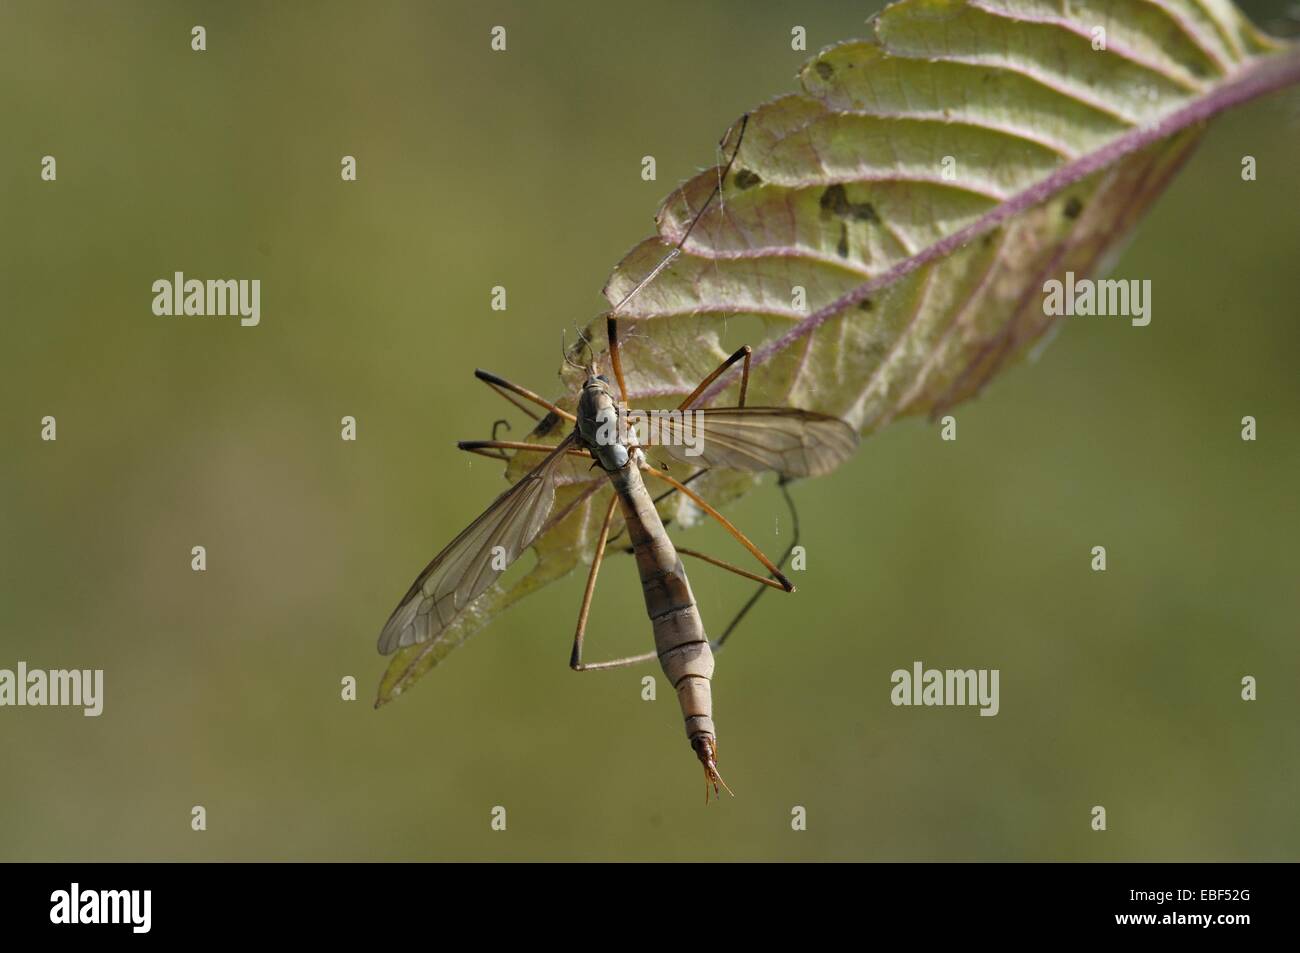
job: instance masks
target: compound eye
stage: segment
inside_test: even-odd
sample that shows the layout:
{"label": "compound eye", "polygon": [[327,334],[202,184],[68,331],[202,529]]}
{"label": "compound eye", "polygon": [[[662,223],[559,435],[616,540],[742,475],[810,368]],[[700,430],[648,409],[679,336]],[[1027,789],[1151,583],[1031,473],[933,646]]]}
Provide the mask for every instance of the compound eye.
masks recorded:
{"label": "compound eye", "polygon": [[609,382],[608,378],[604,375],[597,375],[596,379],[604,383],[608,384]]}

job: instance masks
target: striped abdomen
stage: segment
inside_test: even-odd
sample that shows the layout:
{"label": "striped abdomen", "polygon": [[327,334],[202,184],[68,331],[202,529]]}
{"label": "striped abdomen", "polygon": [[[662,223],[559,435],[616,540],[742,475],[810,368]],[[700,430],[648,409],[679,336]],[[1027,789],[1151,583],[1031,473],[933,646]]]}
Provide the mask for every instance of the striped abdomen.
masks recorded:
{"label": "striped abdomen", "polygon": [[712,715],[710,680],[714,669],[713,657],[699,612],[679,556],[668,536],[635,462],[608,473],[618,495],[639,572],[648,613],[652,622],[657,653],[665,675],[676,691],[685,721],[686,733],[697,753],[705,740],[710,753],[714,747],[715,731]]}

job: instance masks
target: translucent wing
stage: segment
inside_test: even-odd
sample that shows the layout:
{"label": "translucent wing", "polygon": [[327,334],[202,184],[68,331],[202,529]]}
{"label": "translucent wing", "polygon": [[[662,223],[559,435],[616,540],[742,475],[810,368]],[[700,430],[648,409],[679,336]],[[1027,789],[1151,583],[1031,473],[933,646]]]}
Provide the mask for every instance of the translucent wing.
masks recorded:
{"label": "translucent wing", "polygon": [[416,580],[387,621],[378,639],[379,653],[387,655],[403,647],[427,641],[444,630],[534,541],[553,507],[557,474],[574,437],[568,436],[533,469],[494,501],[490,507],[433,559]]}
{"label": "translucent wing", "polygon": [[823,414],[790,408],[745,407],[741,408],[706,408],[700,411],[685,411],[680,421],[676,417],[658,418],[658,434],[650,433],[651,443],[674,459],[694,466],[723,467],[744,470],[773,470],[787,477],[819,476],[832,471],[851,456],[858,444],[858,434],[842,420]]}

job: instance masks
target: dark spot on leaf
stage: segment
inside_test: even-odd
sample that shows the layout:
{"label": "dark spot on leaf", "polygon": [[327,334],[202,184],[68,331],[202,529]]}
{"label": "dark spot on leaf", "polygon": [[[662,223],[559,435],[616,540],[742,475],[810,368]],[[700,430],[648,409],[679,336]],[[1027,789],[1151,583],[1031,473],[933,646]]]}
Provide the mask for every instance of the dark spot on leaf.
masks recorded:
{"label": "dark spot on leaf", "polygon": [[1082,210],[1082,202],[1076,197],[1070,197],[1067,201],[1063,210],[1063,214],[1069,219],[1076,219]]}
{"label": "dark spot on leaf", "polygon": [[837,254],[842,258],[848,258],[849,252],[847,226],[841,221],[841,232],[839,241],[837,245]]}
{"label": "dark spot on leaf", "polygon": [[869,312],[873,310],[874,306],[872,301],[870,298],[866,298],[859,303],[859,307],[861,310]]}
{"label": "dark spot on leaf", "polygon": [[850,211],[852,216],[855,220],[875,222],[879,220],[877,215],[873,207],[870,203],[860,203],[850,207]]}
{"label": "dark spot on leaf", "polygon": [[822,194],[818,203],[823,213],[829,213],[840,214],[839,210],[847,201],[843,186],[838,184],[828,187]]}
{"label": "dark spot on leaf", "polygon": [[815,69],[822,80],[829,81],[834,73],[834,70],[831,64],[823,60],[818,60],[815,64]]}
{"label": "dark spot on leaf", "polygon": [[848,218],[858,221],[877,222],[879,219],[871,203],[854,203],[849,201],[844,186],[840,183],[827,188],[823,193],[819,201],[821,211],[831,213],[841,218]]}
{"label": "dark spot on leaf", "polygon": [[760,176],[752,171],[747,169],[740,169],[735,173],[734,180],[736,186],[741,190],[745,190],[757,185],[761,184],[762,180]]}

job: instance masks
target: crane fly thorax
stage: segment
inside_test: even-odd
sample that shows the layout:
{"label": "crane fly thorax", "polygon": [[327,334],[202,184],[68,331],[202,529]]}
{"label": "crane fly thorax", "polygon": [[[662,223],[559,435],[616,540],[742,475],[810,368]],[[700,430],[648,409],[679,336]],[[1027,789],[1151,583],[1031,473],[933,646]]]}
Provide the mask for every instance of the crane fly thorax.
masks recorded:
{"label": "crane fly thorax", "polygon": [[606,471],[621,470],[631,460],[639,461],[643,458],[638,447],[634,429],[627,425],[627,416],[616,400],[607,380],[600,376],[591,375],[586,381],[579,397],[576,414],[578,436]]}

